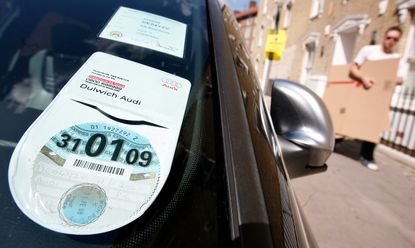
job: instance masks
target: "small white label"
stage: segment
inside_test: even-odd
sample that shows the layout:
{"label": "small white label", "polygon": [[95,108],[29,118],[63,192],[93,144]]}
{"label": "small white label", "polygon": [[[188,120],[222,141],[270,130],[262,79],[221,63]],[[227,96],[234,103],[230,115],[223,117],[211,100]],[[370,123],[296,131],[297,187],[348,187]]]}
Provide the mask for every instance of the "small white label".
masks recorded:
{"label": "small white label", "polygon": [[187,25],[183,23],[161,16],[125,7],[120,7],[100,34],[99,37],[126,43],[147,48],[182,58],[183,58],[186,30]]}

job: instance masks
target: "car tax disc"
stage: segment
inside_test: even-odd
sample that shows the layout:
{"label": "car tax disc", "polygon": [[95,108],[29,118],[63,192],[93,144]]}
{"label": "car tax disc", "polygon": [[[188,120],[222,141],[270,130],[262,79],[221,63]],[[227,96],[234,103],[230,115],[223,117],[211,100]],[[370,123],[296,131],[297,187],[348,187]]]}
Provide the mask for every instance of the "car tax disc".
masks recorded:
{"label": "car tax disc", "polygon": [[107,232],[123,226],[142,216],[156,199],[168,177],[176,147],[191,84],[185,79],[135,62],[99,52],[92,55],[70,80],[52,102],[28,129],[18,143],[10,160],[9,173],[9,184],[12,195],[18,207],[32,220],[42,226],[61,233],[85,235]]}
{"label": "car tax disc", "polygon": [[[72,226],[85,226],[99,220],[106,210],[109,219],[122,217],[127,218],[147,203],[154,193],[160,176],[160,169],[158,157],[148,140],[144,137],[134,132],[113,125],[100,123],[85,123],[67,128],[56,134],[41,148],[33,166],[32,189],[37,193],[37,197],[40,202],[47,203],[57,207],[61,220]],[[48,186],[53,186],[54,193],[52,195]]]}

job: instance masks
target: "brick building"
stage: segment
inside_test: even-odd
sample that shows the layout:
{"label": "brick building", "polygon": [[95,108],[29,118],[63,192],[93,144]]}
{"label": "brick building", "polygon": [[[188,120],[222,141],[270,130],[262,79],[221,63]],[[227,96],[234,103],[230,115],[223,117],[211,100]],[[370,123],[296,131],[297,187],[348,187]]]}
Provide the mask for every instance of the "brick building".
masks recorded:
{"label": "brick building", "polygon": [[276,20],[278,5],[282,6],[283,0],[262,0],[258,1],[258,8],[256,22],[256,27],[254,31],[254,37],[252,41],[250,49],[251,53],[251,59],[253,63],[255,69],[258,75],[258,78],[261,78],[262,76],[266,60],[264,56],[265,43],[269,29],[275,28],[276,24]]}
{"label": "brick building", "polygon": [[281,11],[279,28],[287,28],[287,45],[281,61],[273,62],[269,78],[287,78],[305,84],[320,93],[324,90],[327,71],[331,65],[351,63],[356,54],[362,46],[380,42],[387,27],[394,25],[400,25],[404,31],[403,36],[396,49],[406,58],[415,56],[413,51],[414,37],[414,0],[400,0],[396,1],[386,0],[367,0],[363,1],[343,0],[287,0],[283,1],[269,0],[261,0],[258,10],[257,41],[257,48],[252,55],[256,60],[258,76],[262,76],[265,62],[264,55],[264,45],[268,28],[272,27],[279,3]]}
{"label": "brick building", "polygon": [[240,31],[245,40],[247,48],[247,49],[251,51],[252,41],[253,41],[256,22],[257,13],[257,9],[256,2],[254,1],[250,1],[249,4],[249,8],[245,10],[241,11],[236,11],[234,12],[236,20],[237,20],[240,26]]}
{"label": "brick building", "polygon": [[[377,44],[381,42],[383,34],[388,27],[398,25],[404,30],[403,35],[396,49],[402,56],[408,65],[407,76],[403,86],[397,88],[391,108],[394,117],[392,130],[384,136],[383,142],[399,148],[409,154],[415,155],[415,66],[415,0],[367,0],[363,1],[351,0],[261,0],[258,9],[258,19],[256,43],[256,48],[251,55],[259,77],[262,78],[266,61],[264,57],[264,46],[267,29],[274,25],[276,14],[280,8],[281,16],[278,27],[287,29],[287,45],[281,60],[272,62],[269,77],[271,79],[281,78],[293,80],[306,85],[315,91],[318,95],[323,95],[326,86],[327,72],[332,65],[351,63],[362,46],[370,44]],[[268,83],[265,87],[265,94],[267,92]]]}

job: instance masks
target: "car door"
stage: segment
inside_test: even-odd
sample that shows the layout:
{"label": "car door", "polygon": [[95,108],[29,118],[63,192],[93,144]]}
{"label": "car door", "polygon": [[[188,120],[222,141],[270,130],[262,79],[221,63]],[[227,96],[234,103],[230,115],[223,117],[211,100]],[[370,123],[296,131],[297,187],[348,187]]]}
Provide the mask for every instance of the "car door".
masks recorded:
{"label": "car door", "polygon": [[[217,26],[224,25],[226,31],[218,35],[217,39],[227,40],[221,48],[214,51],[229,51],[223,54],[214,53],[222,58],[216,60],[220,68],[229,68],[230,76],[223,75],[223,92],[223,101],[225,106],[229,106],[232,116],[237,115],[233,112],[239,111],[241,119],[236,122],[245,122],[243,139],[249,147],[250,152],[243,152],[251,155],[251,160],[243,159],[238,161],[238,170],[241,170],[242,164],[250,168],[250,172],[254,182],[242,182],[250,185],[250,189],[243,189],[243,193],[253,189],[255,184],[257,194],[254,202],[258,205],[262,204],[263,209],[257,208],[263,212],[257,215],[256,224],[262,226],[261,233],[262,239],[268,241],[262,245],[289,247],[315,247],[315,242],[305,222],[302,218],[285,168],[291,164],[285,164],[278,139],[273,127],[264,97],[259,87],[258,81],[243,40],[238,30],[238,25],[231,11],[225,5],[222,9],[223,18],[211,18],[218,21]],[[244,242],[253,245],[255,238],[252,233],[240,233],[241,236],[247,236]],[[245,206],[251,206],[248,199]],[[241,225],[250,226],[246,222]],[[217,77],[220,85],[221,78]],[[224,20],[222,25],[219,20]],[[232,64],[232,66],[226,65],[226,63]],[[243,134],[234,134],[235,136]]]}

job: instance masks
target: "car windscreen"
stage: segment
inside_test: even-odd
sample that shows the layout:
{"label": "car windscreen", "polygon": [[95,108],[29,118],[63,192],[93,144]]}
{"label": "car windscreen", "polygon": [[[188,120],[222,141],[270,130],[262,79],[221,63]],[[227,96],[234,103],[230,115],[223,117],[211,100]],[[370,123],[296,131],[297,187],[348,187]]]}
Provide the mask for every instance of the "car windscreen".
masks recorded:
{"label": "car windscreen", "polygon": [[[226,218],[226,209],[219,125],[215,108],[215,84],[211,74],[211,57],[206,6],[204,1],[179,0],[175,1],[156,0],[150,1],[107,1],[89,0],[61,1],[43,0],[37,1],[7,0],[0,3],[0,113],[2,121],[0,130],[1,184],[0,200],[3,204],[0,213],[3,223],[0,229],[3,245],[7,247],[91,247],[109,246],[130,247],[192,247],[196,245],[203,247],[214,247],[227,243],[229,230]],[[7,175],[11,156],[23,134],[74,75],[96,51],[112,55],[188,80],[191,86],[170,171],[164,186],[152,204],[139,218],[127,225],[112,231],[94,235],[69,235],[49,230],[33,222],[18,209],[10,193]],[[134,25],[133,18],[121,23],[120,28],[132,33],[133,39],[121,39],[125,33],[108,31],[110,26],[119,21],[121,11],[132,11],[145,21],[145,16],[153,16],[171,21],[173,43],[154,42],[158,37],[151,37],[149,42],[135,40],[139,35],[128,30],[127,25]],[[147,22],[149,30],[158,23]],[[157,99],[161,106],[164,99]]]}

